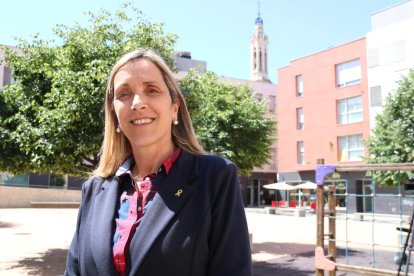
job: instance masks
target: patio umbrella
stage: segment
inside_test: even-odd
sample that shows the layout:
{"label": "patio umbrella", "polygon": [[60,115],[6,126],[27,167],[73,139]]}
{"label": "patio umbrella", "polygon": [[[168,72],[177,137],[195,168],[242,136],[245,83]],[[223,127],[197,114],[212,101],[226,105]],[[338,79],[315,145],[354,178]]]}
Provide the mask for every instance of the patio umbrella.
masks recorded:
{"label": "patio umbrella", "polygon": [[278,182],[276,183],[268,184],[263,186],[263,187],[268,189],[285,190],[291,190],[296,189],[296,187],[288,184],[285,182]]}
{"label": "patio umbrella", "polygon": [[301,206],[301,200],[302,194],[301,190],[304,189],[315,189],[317,188],[317,184],[309,181],[296,185],[296,188],[300,189],[299,192],[299,206]]}
{"label": "patio umbrella", "polygon": [[307,182],[296,185],[296,188],[301,189],[315,189],[317,188],[317,184],[309,181],[307,181]]}
{"label": "patio umbrella", "polygon": [[[280,182],[264,185],[263,187],[267,189],[283,190],[287,191],[288,190],[293,190],[297,188],[294,186],[290,185],[283,181],[284,182]],[[289,201],[289,197],[285,193],[287,200],[288,203]],[[284,192],[286,193],[288,192]]]}

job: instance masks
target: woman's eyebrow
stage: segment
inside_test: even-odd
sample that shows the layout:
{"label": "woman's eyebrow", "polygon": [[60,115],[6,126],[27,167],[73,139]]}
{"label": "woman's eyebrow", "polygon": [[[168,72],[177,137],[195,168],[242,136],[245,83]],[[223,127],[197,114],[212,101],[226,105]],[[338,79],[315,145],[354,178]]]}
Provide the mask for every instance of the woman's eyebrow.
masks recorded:
{"label": "woman's eyebrow", "polygon": [[124,82],[124,83],[119,84],[121,85],[116,85],[114,88],[115,91],[121,88],[128,87],[129,87],[128,83]]}
{"label": "woman's eyebrow", "polygon": [[155,81],[146,81],[142,83],[145,85],[159,85],[159,82]]}

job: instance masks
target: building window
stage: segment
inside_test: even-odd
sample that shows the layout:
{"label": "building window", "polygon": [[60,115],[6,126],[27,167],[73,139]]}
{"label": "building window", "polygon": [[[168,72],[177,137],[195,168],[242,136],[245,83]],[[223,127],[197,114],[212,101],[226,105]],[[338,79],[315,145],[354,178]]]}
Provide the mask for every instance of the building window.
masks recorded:
{"label": "building window", "polygon": [[9,85],[14,83],[14,81],[12,77],[12,70],[10,68],[6,67],[4,67],[3,78],[3,83],[0,85],[3,86]]}
{"label": "building window", "polygon": [[360,61],[361,60],[358,59],[354,60],[343,63],[336,65],[336,75],[337,87],[342,87],[360,83],[361,79],[361,68]]}
{"label": "building window", "polygon": [[256,48],[254,48],[253,55],[254,69],[255,71],[257,67],[256,60]]}
{"label": "building window", "polygon": [[364,150],[362,134],[357,134],[359,135],[342,136],[338,138],[339,145],[338,154],[338,159],[340,162],[353,161],[361,161],[363,160]]}
{"label": "building window", "polygon": [[20,175],[12,175],[8,173],[3,172],[1,173],[0,174],[0,183],[8,185],[19,186],[28,186],[29,184],[29,176],[28,174]]}
{"label": "building window", "polygon": [[369,68],[373,68],[374,67],[379,66],[380,61],[379,58],[379,48],[373,48],[368,50],[368,64]]}
{"label": "building window", "polygon": [[361,122],[363,121],[362,104],[362,99],[361,95],[356,97],[348,98],[340,100],[337,101],[338,123],[339,124],[348,124],[352,123]]}
{"label": "building window", "polygon": [[270,113],[271,112],[275,112],[276,106],[276,97],[272,95],[269,96],[269,101],[268,105]]}
{"label": "building window", "polygon": [[298,97],[302,97],[303,95],[303,82],[302,75],[297,75],[296,78],[296,96]]}
{"label": "building window", "polygon": [[302,106],[301,108],[297,108],[296,110],[297,126],[297,130],[303,130],[304,128],[304,112]]}
{"label": "building window", "polygon": [[398,41],[392,45],[393,49],[393,62],[400,62],[406,60],[407,52],[406,45],[405,41]]}
{"label": "building window", "polygon": [[370,87],[370,103],[371,107],[381,107],[382,105],[382,99],[381,90],[381,86],[372,86],[374,87]]}
{"label": "building window", "polygon": [[61,187],[65,186],[66,182],[66,178],[65,175],[49,174],[49,186],[59,186]]}
{"label": "building window", "polygon": [[380,53],[381,55],[381,65],[385,65],[400,62],[405,60],[406,58],[406,46],[405,41],[397,41],[382,48]]}
{"label": "building window", "polygon": [[262,71],[262,52],[260,48],[259,53],[259,71]]}
{"label": "building window", "polygon": [[297,164],[304,164],[304,142],[302,141],[298,141],[297,144]]}

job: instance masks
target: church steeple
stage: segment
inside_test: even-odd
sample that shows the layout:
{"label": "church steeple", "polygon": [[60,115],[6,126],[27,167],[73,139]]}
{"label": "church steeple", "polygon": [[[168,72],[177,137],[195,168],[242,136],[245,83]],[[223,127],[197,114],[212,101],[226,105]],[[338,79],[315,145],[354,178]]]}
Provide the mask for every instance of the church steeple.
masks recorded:
{"label": "church steeple", "polygon": [[260,14],[260,1],[258,4],[258,16],[255,21],[255,25],[254,32],[250,40],[250,53],[251,57],[250,58],[251,62],[250,79],[253,81],[263,81],[270,82],[268,75],[268,66],[267,62],[268,58],[268,40],[267,35],[264,34],[263,27],[263,20]]}

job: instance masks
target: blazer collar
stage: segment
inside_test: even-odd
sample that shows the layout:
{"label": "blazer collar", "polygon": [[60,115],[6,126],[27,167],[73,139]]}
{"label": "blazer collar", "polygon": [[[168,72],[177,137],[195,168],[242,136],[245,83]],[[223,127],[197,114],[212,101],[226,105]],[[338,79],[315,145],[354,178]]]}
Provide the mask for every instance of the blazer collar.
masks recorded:
{"label": "blazer collar", "polygon": [[95,198],[93,205],[93,215],[90,233],[92,252],[99,274],[104,275],[116,275],[112,254],[112,243],[114,232],[115,217],[118,198],[119,182],[117,176],[111,180],[107,180],[102,183],[99,193]]}
{"label": "blazer collar", "polygon": [[134,257],[131,269],[131,275],[136,275],[143,260],[154,242],[171,220],[181,209],[191,194],[194,187],[193,183],[199,174],[198,169],[198,161],[197,157],[189,153],[182,151],[181,155],[178,160],[174,163],[173,167],[163,183],[153,183],[156,185],[161,184],[160,189],[154,198],[150,208],[146,213],[137,229],[135,234],[130,244],[131,248],[140,248],[134,252]]}

